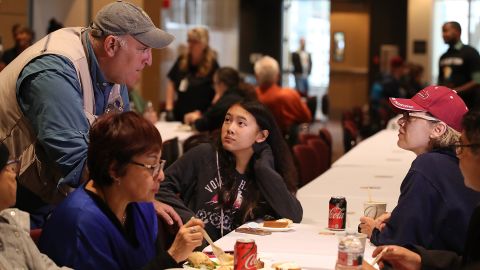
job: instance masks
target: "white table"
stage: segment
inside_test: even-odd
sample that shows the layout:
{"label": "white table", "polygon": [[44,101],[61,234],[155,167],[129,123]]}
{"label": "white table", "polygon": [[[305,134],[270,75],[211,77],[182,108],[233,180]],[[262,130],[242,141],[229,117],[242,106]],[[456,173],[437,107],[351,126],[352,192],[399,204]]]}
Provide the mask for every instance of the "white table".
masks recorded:
{"label": "white table", "polygon": [[387,202],[387,211],[391,211],[397,204],[401,184],[415,156],[412,152],[401,149],[396,145],[398,131],[390,130],[383,130],[361,142],[351,150],[334,163],[330,169],[299,190],[296,196],[302,204],[304,212],[302,223],[311,224],[317,224],[326,227],[328,223],[328,202],[331,196],[344,196],[347,201],[347,227],[356,228],[359,223],[359,219],[363,214],[363,203],[371,198],[372,200]]}
{"label": "white table", "polygon": [[398,131],[394,130],[383,130],[362,141],[339,159],[331,165],[332,167],[345,166],[367,166],[372,168],[379,167],[401,170],[406,169],[407,171],[416,155],[412,152],[401,149],[397,145],[398,135]]}
{"label": "white table", "polygon": [[[338,236],[316,225],[302,224],[294,224],[292,230],[285,232],[274,232],[270,235],[263,236],[232,232],[215,242],[217,244],[226,251],[233,251],[236,239],[245,238],[255,239],[257,246],[258,257],[268,265],[275,262],[295,262],[303,269],[333,269],[335,265],[337,257]],[[375,248],[367,241],[365,255],[365,260],[372,262],[371,254]],[[210,245],[203,251],[211,251]],[[320,232],[326,232],[331,235],[320,234]]]}
{"label": "white table", "polygon": [[155,123],[155,126],[159,131],[162,137],[163,142],[164,141],[169,140],[174,138],[177,137],[179,141],[179,143],[183,143],[186,139],[196,133],[190,128],[189,130],[188,126],[182,124],[182,122],[173,122],[159,121]]}

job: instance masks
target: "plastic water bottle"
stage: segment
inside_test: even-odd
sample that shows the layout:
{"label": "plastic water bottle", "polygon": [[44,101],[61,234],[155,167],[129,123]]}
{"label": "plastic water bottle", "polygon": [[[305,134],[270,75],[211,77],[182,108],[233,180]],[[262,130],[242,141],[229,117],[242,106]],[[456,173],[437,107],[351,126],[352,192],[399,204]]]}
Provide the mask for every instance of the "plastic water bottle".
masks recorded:
{"label": "plastic water bottle", "polygon": [[355,236],[355,232],[347,232],[345,236],[340,239],[338,246],[338,253],[337,262],[335,268],[337,270],[352,270],[361,269],[362,267],[364,249],[360,239]]}

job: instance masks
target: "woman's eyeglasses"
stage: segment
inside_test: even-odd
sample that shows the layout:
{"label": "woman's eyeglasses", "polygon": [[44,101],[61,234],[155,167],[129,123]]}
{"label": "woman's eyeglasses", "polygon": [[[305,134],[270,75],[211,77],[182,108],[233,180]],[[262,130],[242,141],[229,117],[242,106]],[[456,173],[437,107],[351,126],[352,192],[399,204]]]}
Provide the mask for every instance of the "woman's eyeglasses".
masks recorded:
{"label": "woman's eyeglasses", "polygon": [[159,174],[161,170],[163,170],[164,167],[166,163],[166,160],[160,160],[160,162],[156,164],[150,165],[152,164],[147,164],[139,163],[134,161],[130,161],[130,163],[136,165],[141,166],[148,169],[150,172],[153,178],[156,178]]}
{"label": "woman's eyeglasses", "polygon": [[399,123],[402,124],[406,122],[410,123],[412,120],[413,119],[417,118],[432,122],[438,122],[442,121],[434,117],[419,113],[413,112],[404,112],[402,117],[399,119]]}
{"label": "woman's eyeglasses", "polygon": [[480,147],[480,143],[466,144],[456,143],[449,146],[454,149],[456,154],[459,155],[463,153],[463,148],[475,148]]}

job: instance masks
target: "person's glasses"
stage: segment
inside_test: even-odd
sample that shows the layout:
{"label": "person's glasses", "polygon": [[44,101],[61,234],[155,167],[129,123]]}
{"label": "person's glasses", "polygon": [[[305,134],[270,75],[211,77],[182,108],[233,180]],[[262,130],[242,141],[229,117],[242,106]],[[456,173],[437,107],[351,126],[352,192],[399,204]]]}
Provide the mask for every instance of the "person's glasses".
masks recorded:
{"label": "person's glasses", "polygon": [[480,147],[480,143],[467,144],[463,144],[459,142],[460,143],[456,143],[449,146],[454,149],[456,154],[459,155],[463,153],[463,148],[475,148]]}
{"label": "person's glasses", "polygon": [[160,160],[160,162],[156,164],[150,165],[152,164],[147,164],[139,163],[134,161],[130,161],[130,163],[136,165],[141,166],[148,169],[150,172],[153,178],[156,178],[159,174],[161,170],[163,170],[164,167],[166,163],[166,160]]}
{"label": "person's glasses", "polygon": [[412,120],[413,119],[417,118],[432,122],[438,122],[442,121],[438,119],[437,118],[419,113],[411,112],[404,112],[402,117],[399,119],[399,123],[402,124],[408,122],[406,123],[410,123]]}
{"label": "person's glasses", "polygon": [[6,166],[10,166],[18,175],[20,168],[20,161],[17,159],[13,160],[11,160],[7,161]]}

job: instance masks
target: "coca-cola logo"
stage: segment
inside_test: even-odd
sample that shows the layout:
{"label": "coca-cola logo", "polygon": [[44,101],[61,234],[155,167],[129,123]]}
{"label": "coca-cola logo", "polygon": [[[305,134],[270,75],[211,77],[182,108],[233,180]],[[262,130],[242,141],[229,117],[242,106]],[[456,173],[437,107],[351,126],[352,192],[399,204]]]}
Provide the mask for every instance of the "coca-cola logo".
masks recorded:
{"label": "coca-cola logo", "polygon": [[256,269],[256,263],[257,259],[256,258],[256,254],[252,253],[246,258],[244,266],[246,270],[247,269]]}
{"label": "coca-cola logo", "polygon": [[333,207],[330,209],[329,216],[331,219],[342,219],[344,218],[344,214],[345,210],[344,208],[334,207]]}

